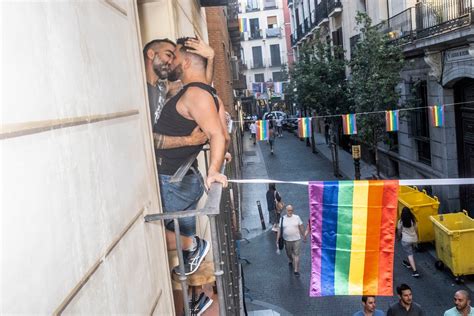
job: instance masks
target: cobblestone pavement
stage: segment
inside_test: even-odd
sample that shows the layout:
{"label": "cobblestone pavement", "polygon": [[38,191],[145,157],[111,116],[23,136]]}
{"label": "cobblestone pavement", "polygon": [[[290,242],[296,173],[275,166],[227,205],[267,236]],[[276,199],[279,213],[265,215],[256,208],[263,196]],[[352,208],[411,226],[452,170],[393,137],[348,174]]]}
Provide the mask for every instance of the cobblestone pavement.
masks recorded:
{"label": "cobblestone pavement", "polygon": [[[245,285],[249,290],[246,298],[252,298],[254,303],[247,299],[247,310],[252,311],[269,310],[270,306],[281,315],[323,315],[328,316],[351,315],[360,308],[360,296],[341,296],[318,298],[309,298],[310,264],[309,242],[303,245],[301,263],[301,277],[295,277],[289,268],[285,254],[277,255],[275,249],[275,235],[267,228],[264,232],[261,228],[256,203],[257,198],[261,201],[267,224],[268,222],[265,197],[266,185],[243,186],[243,227],[250,230],[243,235],[250,241],[241,243],[241,256],[249,260],[250,264],[243,262],[245,281]],[[244,149],[244,178],[254,178],[267,177],[280,180],[334,180],[332,164],[322,153],[316,154],[311,153],[311,149],[293,135],[285,132],[284,137],[276,139],[275,154],[271,155],[267,142],[259,142],[255,147],[245,136]],[[421,276],[420,280],[412,278],[409,270],[402,266],[402,250],[397,246],[395,256],[394,285],[404,282],[412,287],[415,301],[422,305],[428,315],[442,315],[445,310],[453,306],[453,293],[458,289],[467,287],[455,284],[452,277],[446,272],[437,271],[434,267],[435,260],[430,251],[414,253]],[[308,217],[308,198],[306,185],[276,185],[286,204],[293,204],[295,211],[306,224]],[[397,297],[377,297],[377,307],[385,311],[390,304],[397,301]]]}

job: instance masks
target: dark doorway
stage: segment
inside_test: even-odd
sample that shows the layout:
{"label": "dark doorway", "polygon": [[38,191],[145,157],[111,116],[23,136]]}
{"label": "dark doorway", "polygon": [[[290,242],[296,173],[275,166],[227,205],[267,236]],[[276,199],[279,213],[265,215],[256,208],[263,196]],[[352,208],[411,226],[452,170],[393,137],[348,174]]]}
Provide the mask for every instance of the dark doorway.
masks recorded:
{"label": "dark doorway", "polygon": [[[462,79],[454,85],[454,97],[455,103],[463,103],[461,104],[455,105],[456,113],[456,128],[458,151],[458,160],[459,176],[463,178],[474,178],[474,79]],[[461,208],[469,211],[471,217],[474,216],[474,185],[465,185],[460,187],[460,196]]]}

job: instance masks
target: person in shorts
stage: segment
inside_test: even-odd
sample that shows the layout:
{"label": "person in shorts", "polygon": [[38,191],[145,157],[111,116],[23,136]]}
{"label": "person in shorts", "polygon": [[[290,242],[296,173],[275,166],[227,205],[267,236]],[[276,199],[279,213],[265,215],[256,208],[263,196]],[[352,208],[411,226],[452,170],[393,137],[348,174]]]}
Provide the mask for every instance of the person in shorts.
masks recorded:
{"label": "person in shorts", "polygon": [[404,259],[402,262],[405,267],[412,270],[412,276],[416,278],[421,277],[416,268],[416,265],[413,254],[413,247],[417,244],[418,240],[417,231],[417,226],[416,221],[412,213],[408,207],[403,207],[401,214],[400,219],[397,226],[397,235],[400,240],[401,238],[401,244],[404,251],[407,256],[407,260]]}

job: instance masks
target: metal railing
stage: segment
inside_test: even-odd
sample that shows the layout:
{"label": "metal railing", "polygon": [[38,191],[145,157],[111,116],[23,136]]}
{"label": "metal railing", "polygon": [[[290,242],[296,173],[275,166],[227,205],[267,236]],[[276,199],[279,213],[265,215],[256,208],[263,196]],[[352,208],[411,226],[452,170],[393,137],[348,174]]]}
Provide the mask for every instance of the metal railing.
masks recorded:
{"label": "metal railing", "polygon": [[280,37],[281,35],[281,28],[277,27],[275,28],[270,28],[266,29],[266,37],[269,38],[276,37]]}
{"label": "metal railing", "polygon": [[375,26],[378,30],[384,34],[388,34],[391,40],[408,39],[412,39],[414,35],[413,25],[412,20],[413,15],[412,8],[409,8],[379,24]]}
{"label": "metal railing", "polygon": [[342,8],[342,2],[341,4],[340,0],[327,0],[327,10],[329,15],[331,15],[336,9],[341,8]]}
{"label": "metal railing", "polygon": [[304,20],[304,35],[305,35],[310,31],[311,27],[310,19],[307,16]]}
{"label": "metal railing", "polygon": [[301,24],[300,23],[297,27],[296,32],[297,30],[296,34],[297,32],[297,41],[299,41],[303,36],[303,25]]}
{"label": "metal railing", "polygon": [[472,6],[472,0],[421,0],[415,5],[416,17],[416,22],[417,38],[421,38],[432,35],[437,34],[471,24]]}
{"label": "metal railing", "polygon": [[[240,187],[232,182],[225,190],[220,183],[212,183],[204,207],[196,210],[178,211],[146,215],[145,222],[168,220],[174,220],[176,239],[176,248],[181,250],[181,243],[179,223],[178,218],[193,217],[205,215],[209,218],[213,255],[214,269],[220,316],[241,314],[242,289],[240,285],[241,273],[240,265],[236,250],[236,240],[240,233]],[[239,178],[241,173],[240,167],[241,161],[237,158],[241,156],[242,149],[237,148],[239,142],[238,129],[235,129],[232,136],[234,140],[234,147],[230,149],[234,158],[232,164],[224,164],[222,169],[229,178]],[[179,280],[181,285],[185,316],[191,315],[189,300],[187,278],[184,274],[184,261],[182,251],[177,251],[178,255],[180,276]],[[208,160],[206,157],[206,171]]]}
{"label": "metal railing", "polygon": [[319,26],[325,19],[328,19],[327,0],[322,0],[316,7],[316,17],[315,24]]}

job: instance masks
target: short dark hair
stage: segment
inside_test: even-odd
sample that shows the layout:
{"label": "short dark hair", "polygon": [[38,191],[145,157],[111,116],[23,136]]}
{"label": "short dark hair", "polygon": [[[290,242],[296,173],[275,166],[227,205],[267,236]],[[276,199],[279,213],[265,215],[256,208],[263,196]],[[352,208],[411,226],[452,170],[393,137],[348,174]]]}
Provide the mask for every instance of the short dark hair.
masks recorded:
{"label": "short dark hair", "polygon": [[401,284],[396,288],[397,292],[397,294],[401,296],[403,291],[408,290],[412,291],[411,290],[411,287],[408,285],[404,283]]}
{"label": "short dark hair", "polygon": [[375,300],[375,296],[371,295],[363,295],[361,299],[363,301],[361,302],[367,303],[367,301],[369,297],[373,297]]}
{"label": "short dark hair", "polygon": [[165,39],[156,39],[149,42],[144,46],[143,51],[143,56],[145,61],[147,57],[147,51],[152,48],[154,48],[160,44],[165,43],[167,43],[173,46],[174,47],[176,47],[176,45],[174,42],[167,38],[163,38]]}
{"label": "short dark hair", "polygon": [[198,39],[195,37],[180,37],[182,38],[178,38],[176,43],[177,45],[181,45],[180,52],[184,53],[185,54],[189,54],[193,56],[203,64],[204,68],[208,67],[207,66],[207,59],[197,54],[195,54],[187,50],[193,49],[190,47],[185,45],[186,41],[187,41],[190,39]]}

